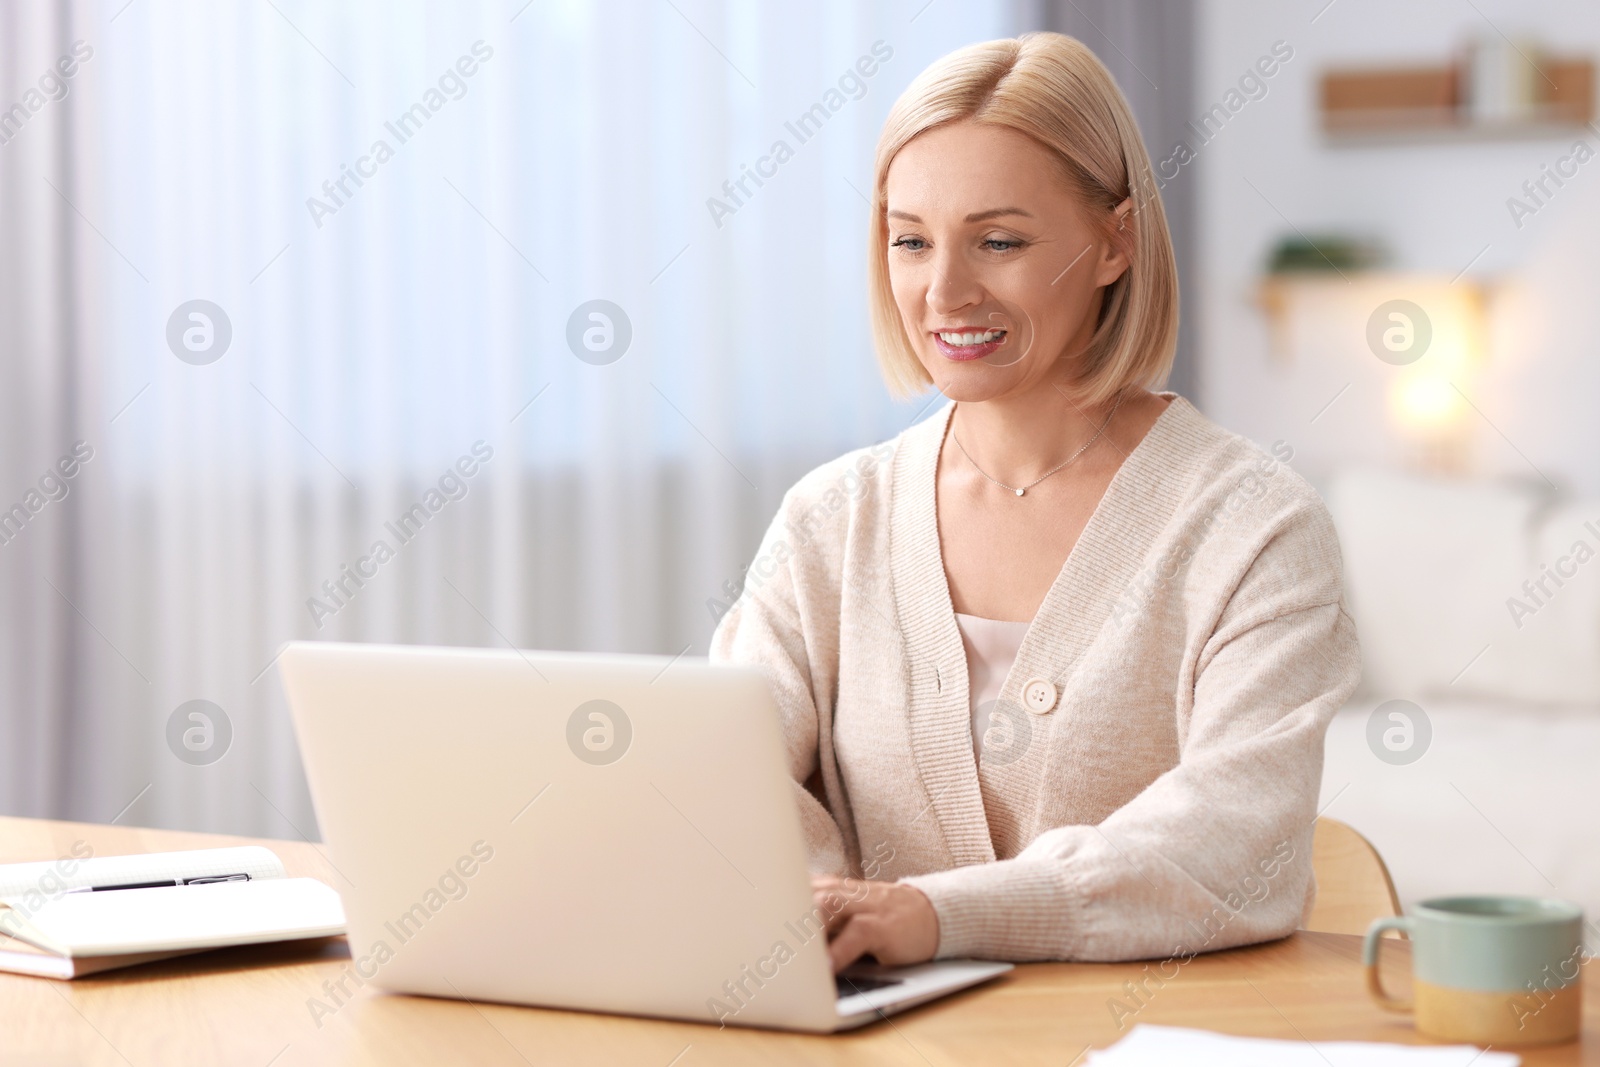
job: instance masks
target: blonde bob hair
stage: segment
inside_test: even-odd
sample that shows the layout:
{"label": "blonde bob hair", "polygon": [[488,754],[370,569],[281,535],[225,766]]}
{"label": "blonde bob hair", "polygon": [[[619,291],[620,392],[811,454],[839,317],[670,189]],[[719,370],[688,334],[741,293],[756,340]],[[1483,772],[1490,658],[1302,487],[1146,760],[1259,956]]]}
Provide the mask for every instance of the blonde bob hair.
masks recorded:
{"label": "blonde bob hair", "polygon": [[[1155,387],[1165,380],[1171,368],[1178,327],[1177,270],[1166,221],[1147,155],[1130,108],[1107,68],[1076,38],[1051,32],[1037,32],[971,45],[943,57],[921,73],[894,104],[878,142],[869,241],[868,285],[873,337],[882,372],[892,392],[903,397],[923,391],[932,381],[911,347],[889,280],[885,180],[898,151],[918,134],[964,119],[1009,128],[1031,137],[1057,157],[1063,179],[1092,218],[1105,221],[1109,237],[1122,241],[1131,266],[1103,291],[1096,330],[1078,362],[1075,390],[1086,404],[1100,404],[1130,386]],[[1132,197],[1127,229],[1119,233],[1110,229],[1113,208]]]}

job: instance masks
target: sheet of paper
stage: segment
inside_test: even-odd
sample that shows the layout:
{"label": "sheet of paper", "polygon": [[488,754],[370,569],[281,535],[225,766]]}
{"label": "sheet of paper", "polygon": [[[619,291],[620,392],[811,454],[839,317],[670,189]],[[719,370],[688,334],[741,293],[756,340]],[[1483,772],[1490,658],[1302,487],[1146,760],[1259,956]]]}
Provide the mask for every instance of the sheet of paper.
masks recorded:
{"label": "sheet of paper", "polygon": [[191,886],[137,889],[61,895],[28,917],[28,929],[13,931],[20,936],[42,935],[41,946],[77,957],[204,948],[341,934],[346,927],[340,896],[328,885],[312,878],[281,878]]}
{"label": "sheet of paper", "polygon": [[0,971],[66,980],[102,972],[191,954],[202,950],[189,949],[152,953],[136,953],[94,957],[68,957],[51,954],[20,941],[7,937],[0,937]]}
{"label": "sheet of paper", "polygon": [[1086,1061],[1091,1067],[1165,1067],[1179,1063],[1187,1067],[1469,1067],[1520,1067],[1520,1056],[1500,1051],[1484,1051],[1469,1045],[1439,1046],[1408,1046],[1368,1042],[1281,1040],[1236,1037],[1202,1030],[1140,1024],[1109,1049],[1091,1052]]}
{"label": "sheet of paper", "polygon": [[252,879],[284,878],[285,870],[279,857],[269,849],[261,846],[233,847],[121,856],[93,856],[80,860],[68,856],[60,860],[0,865],[0,900],[19,900],[33,894],[36,903],[39,897],[51,897],[66,889],[100,885],[113,885],[176,877],[189,878],[247,872]]}

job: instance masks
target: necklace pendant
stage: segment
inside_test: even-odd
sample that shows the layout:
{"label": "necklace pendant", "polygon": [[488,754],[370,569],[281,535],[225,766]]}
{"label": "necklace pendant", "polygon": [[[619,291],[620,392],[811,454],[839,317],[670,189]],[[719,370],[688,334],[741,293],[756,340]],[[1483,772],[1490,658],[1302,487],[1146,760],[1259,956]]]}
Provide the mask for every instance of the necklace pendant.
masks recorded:
{"label": "necklace pendant", "polygon": [[1015,495],[1018,497],[1022,497],[1025,493],[1025,488],[1017,488],[1015,491]]}

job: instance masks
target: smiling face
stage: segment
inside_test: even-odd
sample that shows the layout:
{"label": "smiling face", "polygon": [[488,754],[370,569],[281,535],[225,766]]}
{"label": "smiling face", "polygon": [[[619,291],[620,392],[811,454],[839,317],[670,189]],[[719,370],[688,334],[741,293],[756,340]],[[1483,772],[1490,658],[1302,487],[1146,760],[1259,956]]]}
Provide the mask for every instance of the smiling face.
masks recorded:
{"label": "smiling face", "polygon": [[885,177],[890,285],[905,329],[917,357],[937,387],[952,400],[977,402],[1075,381],[1074,358],[1093,336],[1102,290],[1128,269],[1127,241],[1115,239],[1119,222],[1130,235],[1129,201],[1094,218],[1062,177],[1060,165],[1047,149],[1019,131],[966,120],[930,130],[913,137],[895,156]]}

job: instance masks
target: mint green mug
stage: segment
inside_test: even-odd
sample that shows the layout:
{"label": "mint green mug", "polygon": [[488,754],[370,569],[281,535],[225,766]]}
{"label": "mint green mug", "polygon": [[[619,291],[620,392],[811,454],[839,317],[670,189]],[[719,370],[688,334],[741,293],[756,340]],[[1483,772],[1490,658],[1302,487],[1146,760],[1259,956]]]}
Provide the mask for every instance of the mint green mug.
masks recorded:
{"label": "mint green mug", "polygon": [[[1581,908],[1568,902],[1546,898],[1506,896],[1463,896],[1423,900],[1408,916],[1378,919],[1365,935],[1362,954],[1370,993],[1382,1008],[1414,1014],[1417,1030],[1440,1039],[1499,1045],[1552,1044],[1576,1039],[1581,1029],[1583,938]],[[1413,1001],[1392,998],[1382,987],[1377,965],[1380,936],[1390,929],[1404,931],[1412,940]]]}

